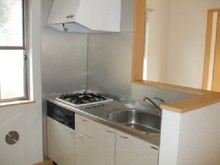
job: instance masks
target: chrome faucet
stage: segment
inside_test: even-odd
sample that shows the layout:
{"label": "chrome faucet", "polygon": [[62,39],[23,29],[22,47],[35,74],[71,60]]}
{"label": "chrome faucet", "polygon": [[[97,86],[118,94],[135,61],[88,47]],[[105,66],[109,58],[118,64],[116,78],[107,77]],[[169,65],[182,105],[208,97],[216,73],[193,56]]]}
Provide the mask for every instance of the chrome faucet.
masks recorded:
{"label": "chrome faucet", "polygon": [[[153,106],[155,106],[161,113],[162,110],[155,102],[148,97],[144,97],[143,100],[144,101],[148,100]],[[164,101],[166,100],[159,98],[155,97],[154,99],[156,99],[162,102],[161,103],[161,104],[166,102]]]}
{"label": "chrome faucet", "polygon": [[161,104],[165,104],[166,103],[165,99],[157,97],[154,97],[154,99],[159,100]]}

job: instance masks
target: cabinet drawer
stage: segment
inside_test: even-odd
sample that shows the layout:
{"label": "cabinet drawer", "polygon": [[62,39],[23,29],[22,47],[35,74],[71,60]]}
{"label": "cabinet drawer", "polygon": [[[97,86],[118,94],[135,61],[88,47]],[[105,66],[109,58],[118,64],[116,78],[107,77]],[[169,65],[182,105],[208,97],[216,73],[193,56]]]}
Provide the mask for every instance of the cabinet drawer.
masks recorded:
{"label": "cabinet drawer", "polygon": [[91,120],[85,117],[79,115],[75,115],[75,130],[87,136],[92,137],[93,128],[94,122]]}

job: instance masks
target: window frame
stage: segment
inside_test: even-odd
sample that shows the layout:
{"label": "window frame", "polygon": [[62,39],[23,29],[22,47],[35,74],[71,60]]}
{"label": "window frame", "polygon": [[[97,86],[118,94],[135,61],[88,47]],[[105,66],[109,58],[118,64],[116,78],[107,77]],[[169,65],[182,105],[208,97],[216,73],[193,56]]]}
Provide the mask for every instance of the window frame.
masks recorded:
{"label": "window frame", "polygon": [[29,68],[28,55],[28,19],[28,0],[21,0],[22,2],[22,25],[23,23],[22,29],[23,41],[22,46],[0,46],[0,50],[23,50],[24,54],[24,68],[23,72],[24,78],[23,82],[24,88],[24,96],[20,97],[15,97],[7,99],[2,99],[1,96],[1,87],[0,90],[0,103],[10,102],[15,101],[24,100],[28,100],[30,96],[29,92],[28,88],[29,89],[28,73]]}

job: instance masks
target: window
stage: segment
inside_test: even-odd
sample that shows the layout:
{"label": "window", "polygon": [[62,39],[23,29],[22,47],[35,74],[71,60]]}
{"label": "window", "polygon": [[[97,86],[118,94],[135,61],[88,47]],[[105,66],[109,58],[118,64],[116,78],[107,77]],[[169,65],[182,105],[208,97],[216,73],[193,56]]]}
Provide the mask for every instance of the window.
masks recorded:
{"label": "window", "polygon": [[27,57],[26,44],[27,40],[26,40],[25,11],[25,0],[4,0],[0,2],[0,102],[27,99]]}

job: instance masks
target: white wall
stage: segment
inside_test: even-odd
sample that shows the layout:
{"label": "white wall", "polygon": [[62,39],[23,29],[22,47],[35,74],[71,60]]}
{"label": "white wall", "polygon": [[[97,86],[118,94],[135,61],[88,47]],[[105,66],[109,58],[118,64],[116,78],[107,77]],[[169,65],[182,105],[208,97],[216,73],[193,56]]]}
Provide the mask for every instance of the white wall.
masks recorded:
{"label": "white wall", "polygon": [[[30,0],[30,13],[31,11],[30,20],[30,38],[31,36],[30,45],[30,57],[33,64],[32,72],[33,80],[33,88],[34,86],[33,97],[35,102],[30,104],[21,105],[4,107],[0,107],[0,165],[30,165],[36,162],[41,161],[43,157],[42,148],[42,119],[41,96],[41,50],[40,43],[41,11],[41,0]],[[10,130],[14,130],[18,132],[20,136],[19,141],[13,145],[9,145],[5,143],[5,136]]]}
{"label": "white wall", "polygon": [[147,63],[147,80],[156,81],[191,87],[198,88],[202,88],[203,69],[205,49],[207,14],[208,9],[219,8],[220,4],[220,0],[147,0],[147,7],[154,10],[149,12],[147,18],[149,22],[149,27],[147,27],[149,34],[146,38],[146,44],[148,44],[148,49],[146,46],[146,51],[147,55],[146,59]]}
{"label": "white wall", "polygon": [[220,148],[219,142],[220,136],[220,128],[219,130],[220,122],[220,118],[219,120],[220,113],[219,109],[220,103],[219,103],[205,107],[199,109],[190,113],[183,114],[181,121],[179,144],[178,155],[178,159],[177,164],[180,165],[208,165],[206,164],[215,165],[220,165],[220,156],[219,158]]}
{"label": "white wall", "polygon": [[182,114],[164,110],[162,113],[161,135],[160,139],[161,141],[160,142],[159,161],[159,165],[177,165],[178,153],[179,138],[181,121],[181,115]]}
{"label": "white wall", "polygon": [[210,165],[220,165],[220,156],[219,158],[220,148],[219,142],[220,136],[220,130],[219,128],[220,122],[219,118],[220,114],[219,108],[220,106],[220,102],[215,104],[200,108],[191,112],[181,114],[165,110],[163,112],[162,117],[161,139],[160,152],[159,165]]}
{"label": "white wall", "polygon": [[169,7],[170,3],[168,2],[171,0],[147,0],[147,19],[146,21],[148,22],[146,28],[146,39],[148,38],[145,43],[146,45],[146,50],[145,48],[146,53],[145,57],[147,65],[146,81],[147,80],[165,82],[166,80],[166,69],[167,65],[168,47],[168,40],[169,32],[168,34],[169,28]]}
{"label": "white wall", "polygon": [[207,10],[220,7],[220,0],[170,0],[170,27],[169,32],[170,36],[169,40],[169,44],[167,76],[167,82],[176,84],[181,85],[186,85],[191,87],[200,88],[202,87],[203,68],[205,47],[205,43],[207,16]]}

